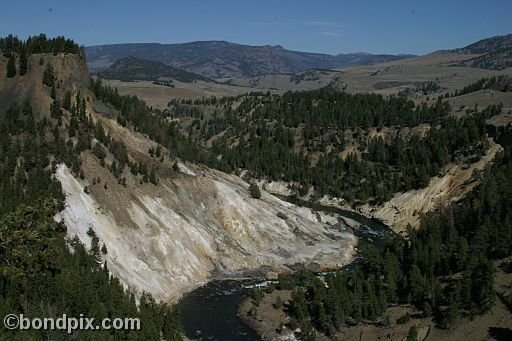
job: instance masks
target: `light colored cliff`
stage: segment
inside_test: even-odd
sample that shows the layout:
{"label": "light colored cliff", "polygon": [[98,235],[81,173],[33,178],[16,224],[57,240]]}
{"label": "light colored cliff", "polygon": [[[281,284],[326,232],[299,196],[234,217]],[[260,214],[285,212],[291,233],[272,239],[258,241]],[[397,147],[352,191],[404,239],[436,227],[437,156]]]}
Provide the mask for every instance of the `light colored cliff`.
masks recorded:
{"label": "light colored cliff", "polygon": [[[431,179],[427,187],[415,190],[395,194],[393,198],[381,205],[376,206],[367,204],[357,207],[356,211],[370,218],[376,218],[392,228],[396,233],[405,234],[408,224],[415,228],[419,226],[421,215],[432,211],[441,205],[460,200],[476,186],[479,184],[478,180],[475,176],[475,172],[481,171],[494,160],[498,152],[503,150],[501,145],[494,143],[492,139],[489,139],[490,146],[483,157],[473,164],[467,165],[449,165],[446,169],[443,176],[438,176]],[[354,210],[345,204],[343,200],[325,197],[320,200],[322,204]]]}
{"label": "light colored cliff", "polygon": [[[352,234],[330,227],[338,220],[283,201],[262,190],[262,199],[254,199],[249,196],[247,183],[239,177],[197,165],[180,163],[180,174],[173,173],[171,169],[173,160],[145,160],[159,165],[159,184],[155,186],[149,183],[143,184],[126,170],[127,186],[119,185],[108,170],[100,166],[96,158],[85,151],[82,155],[85,180],[77,180],[66,166],[60,165],[56,173],[66,195],[66,207],[57,218],[65,221],[69,236],[76,235],[88,245],[90,240],[86,233],[90,225],[109,251],[104,257],[112,273],[137,292],[148,291],[161,300],[172,301],[206,282],[215,274],[220,277],[266,266],[279,270],[286,270],[289,264],[315,262],[330,268],[344,265],[352,260],[356,239]],[[101,120],[110,134],[126,143],[130,157],[149,158],[142,155],[153,143],[142,135],[120,126],[114,121],[95,114],[95,119]],[[92,185],[92,178],[101,178],[100,184]],[[84,192],[84,186],[88,186],[89,195]]]}

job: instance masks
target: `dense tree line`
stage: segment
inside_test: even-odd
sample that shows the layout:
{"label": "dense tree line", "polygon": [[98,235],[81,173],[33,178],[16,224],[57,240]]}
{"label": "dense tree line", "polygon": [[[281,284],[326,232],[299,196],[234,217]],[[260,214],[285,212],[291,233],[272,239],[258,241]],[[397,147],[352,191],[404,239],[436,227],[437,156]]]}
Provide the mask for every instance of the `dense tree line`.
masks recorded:
{"label": "dense tree line", "polygon": [[339,156],[339,149],[325,154],[312,167],[308,155],[293,152],[294,139],[290,131],[278,129],[269,137],[264,128],[260,129],[258,137],[256,131],[251,131],[247,139],[240,137],[238,144],[229,148],[220,142],[228,136],[219,139],[211,150],[223,156],[218,164],[219,168],[230,171],[238,169],[249,169],[254,177],[267,177],[273,180],[295,181],[301,183],[303,190],[313,186],[318,193],[345,197],[351,201],[355,199],[364,200],[372,197],[384,200],[390,197],[392,193],[413,188],[419,188],[427,185],[431,177],[439,174],[443,166],[450,162],[455,161],[457,156],[481,155],[487,146],[485,125],[484,121],[485,115],[480,113],[461,120],[446,118],[439,127],[434,128],[423,138],[416,136],[406,139],[397,136],[395,140],[387,144],[380,138],[370,139],[368,146],[368,152],[363,155],[363,160],[353,154],[343,159]]}
{"label": "dense tree line", "polygon": [[12,54],[29,56],[33,54],[48,53],[52,53],[55,55],[59,53],[66,53],[82,55],[82,50],[80,46],[70,39],[60,36],[53,38],[48,38],[44,33],[37,36],[30,36],[25,40],[20,39],[16,36],[11,34],[5,37],[0,37],[0,50],[5,55],[12,55]]}
{"label": "dense tree line", "polygon": [[495,76],[488,78],[483,78],[473,83],[466,86],[460,90],[456,90],[453,94],[446,93],[445,98],[461,96],[467,94],[475,92],[480,90],[491,89],[499,91],[506,92],[512,91],[512,80],[508,76],[502,75],[497,77]]}
{"label": "dense tree line", "polygon": [[437,81],[425,81],[427,82],[423,82],[413,90],[416,92],[420,92],[424,95],[428,95],[437,92],[442,89],[441,88],[441,87]]}
{"label": "dense tree line", "polygon": [[158,85],[174,88],[174,82],[173,84],[172,80],[167,80],[165,81],[153,81],[152,83],[156,85]]}
{"label": "dense tree line", "polygon": [[288,92],[280,96],[276,95],[262,100],[253,96],[247,96],[239,107],[247,113],[247,108],[254,108],[253,119],[263,118],[269,120],[275,120],[287,127],[296,127],[300,124],[327,128],[332,126],[342,129],[358,127],[364,129],[372,127],[392,126],[396,125],[412,127],[422,123],[436,123],[438,119],[449,112],[449,107],[446,102],[439,101],[431,107],[424,105],[415,106],[413,102],[400,97],[392,96],[388,98],[375,94],[352,94],[334,91],[327,88],[312,91]]}
{"label": "dense tree line", "polygon": [[30,104],[25,104],[22,108],[15,106],[9,109],[0,124],[0,214],[11,212],[20,204],[28,204],[36,201],[40,198],[49,195],[53,197],[63,199],[60,195],[60,184],[50,176],[54,170],[47,155],[54,155],[56,160],[64,161],[72,165],[78,165],[77,160],[60,138],[54,138],[50,141],[46,140],[46,135],[53,132],[53,128],[49,120],[45,119],[36,122]]}
{"label": "dense tree line", "polygon": [[298,274],[294,279],[282,283],[282,287],[294,287],[290,312],[293,326],[300,326],[305,338],[312,337],[315,329],[330,336],[345,325],[368,321],[379,321],[383,324],[389,323],[384,315],[389,304],[412,303],[421,311],[423,317],[433,317],[440,328],[450,328],[460,316],[474,317],[490,310],[496,299],[494,287],[495,260],[512,255],[512,158],[512,148],[508,147],[490,168],[480,174],[481,185],[457,205],[445,207],[424,217],[418,230],[409,229],[409,240],[397,239],[389,240],[383,250],[367,244],[362,244],[363,263],[350,273],[330,273],[322,280],[312,275]]}

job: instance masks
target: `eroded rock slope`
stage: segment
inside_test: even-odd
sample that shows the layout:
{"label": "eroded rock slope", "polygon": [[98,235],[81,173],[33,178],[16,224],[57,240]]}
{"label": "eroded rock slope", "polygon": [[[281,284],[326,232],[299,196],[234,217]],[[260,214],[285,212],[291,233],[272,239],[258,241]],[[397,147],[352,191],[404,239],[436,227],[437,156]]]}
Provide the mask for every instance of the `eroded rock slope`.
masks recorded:
{"label": "eroded rock slope", "polygon": [[[127,186],[120,185],[106,168],[100,166],[95,157],[85,151],[82,156],[85,179],[76,179],[65,165],[61,165],[56,174],[66,195],[66,208],[58,218],[65,220],[69,236],[77,235],[84,243],[91,243],[87,231],[91,226],[109,251],[105,255],[110,271],[137,292],[148,291],[161,300],[175,300],[185,293],[204,283],[215,274],[228,275],[265,266],[285,270],[287,264],[316,262],[325,267],[338,267],[352,260],[356,238],[351,234],[331,227],[337,220],[285,202],[263,191],[261,200],[249,197],[247,182],[234,175],[230,175],[201,166],[180,163],[180,173],[171,172],[172,160],[165,159],[159,166],[159,184],[142,183],[126,170]],[[140,157],[154,143],[142,135],[120,126],[114,121],[94,113],[95,119],[101,120],[112,136],[125,142],[131,157]],[[94,185],[93,178],[101,178],[100,182]]]}

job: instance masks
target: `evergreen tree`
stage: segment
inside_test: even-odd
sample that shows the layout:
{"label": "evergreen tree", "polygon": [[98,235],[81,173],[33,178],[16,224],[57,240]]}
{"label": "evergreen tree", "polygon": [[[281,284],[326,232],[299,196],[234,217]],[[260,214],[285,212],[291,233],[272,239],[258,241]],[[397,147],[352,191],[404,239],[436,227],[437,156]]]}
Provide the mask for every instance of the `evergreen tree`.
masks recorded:
{"label": "evergreen tree", "polygon": [[21,48],[20,54],[19,65],[19,73],[20,75],[24,75],[27,73],[28,67],[28,60],[26,50],[26,48]]}
{"label": "evergreen tree", "polygon": [[252,198],[259,199],[261,198],[261,192],[258,186],[255,182],[251,182],[249,188],[249,193]]}
{"label": "evergreen tree", "polygon": [[411,326],[408,333],[407,337],[407,341],[417,341],[418,339],[418,332],[416,326]]}
{"label": "evergreen tree", "polygon": [[69,90],[65,92],[62,105],[63,108],[69,111],[71,110],[71,105],[72,99],[71,90],[70,92]]}
{"label": "evergreen tree", "polygon": [[9,57],[7,64],[7,77],[10,78],[14,77],[16,74],[16,61],[14,53],[13,55],[12,53]]}
{"label": "evergreen tree", "polygon": [[53,68],[51,64],[48,64],[44,72],[43,73],[43,78],[42,80],[43,84],[53,89],[54,89],[55,85],[54,82],[55,80]]}
{"label": "evergreen tree", "polygon": [[179,165],[177,161],[176,160],[173,164],[173,167],[172,167],[175,172],[179,172],[180,170],[180,169]]}
{"label": "evergreen tree", "polygon": [[149,175],[149,183],[150,181],[153,185],[157,185],[157,180],[156,173],[154,168],[152,168]]}

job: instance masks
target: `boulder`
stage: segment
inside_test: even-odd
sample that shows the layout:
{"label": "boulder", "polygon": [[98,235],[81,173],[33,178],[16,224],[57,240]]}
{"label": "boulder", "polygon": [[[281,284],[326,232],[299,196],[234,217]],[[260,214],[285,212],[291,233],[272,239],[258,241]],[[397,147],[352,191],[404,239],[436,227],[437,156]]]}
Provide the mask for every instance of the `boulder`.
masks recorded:
{"label": "boulder", "polygon": [[278,273],[270,271],[271,272],[267,272],[265,275],[266,280],[273,281],[278,280]]}
{"label": "boulder", "polygon": [[287,220],[288,218],[289,217],[282,212],[278,212],[277,215],[277,217],[282,218],[280,219]]}
{"label": "boulder", "polygon": [[320,264],[315,262],[311,262],[307,264],[306,263],[305,269],[312,272],[319,272],[321,268]]}

